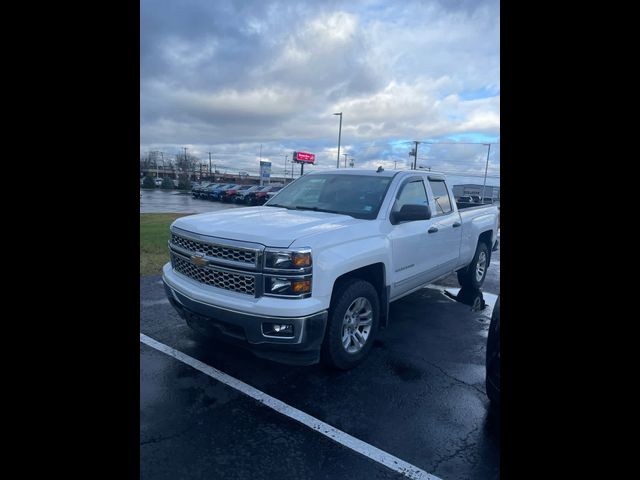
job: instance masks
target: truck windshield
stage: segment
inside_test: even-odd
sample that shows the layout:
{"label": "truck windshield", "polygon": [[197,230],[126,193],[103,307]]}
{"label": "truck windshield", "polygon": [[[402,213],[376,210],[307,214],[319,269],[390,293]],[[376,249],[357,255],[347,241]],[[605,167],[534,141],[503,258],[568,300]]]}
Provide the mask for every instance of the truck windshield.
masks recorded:
{"label": "truck windshield", "polygon": [[365,175],[335,174],[314,174],[301,177],[297,180],[280,191],[273,199],[268,201],[264,206],[279,207],[290,209],[321,211],[349,215],[355,218],[366,219],[375,219],[393,177]]}

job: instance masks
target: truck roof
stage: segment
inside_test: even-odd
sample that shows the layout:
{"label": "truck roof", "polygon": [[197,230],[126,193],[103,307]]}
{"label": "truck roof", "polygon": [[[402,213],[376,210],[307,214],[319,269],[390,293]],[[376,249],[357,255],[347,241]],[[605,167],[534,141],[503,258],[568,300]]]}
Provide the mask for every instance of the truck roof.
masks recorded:
{"label": "truck roof", "polygon": [[445,179],[445,174],[436,171],[414,170],[396,170],[390,169],[379,172],[373,169],[339,168],[341,169],[335,169],[311,172],[307,173],[310,175],[325,174],[332,174],[336,173],[344,175],[362,175],[379,176],[392,177],[399,173],[413,174],[418,173],[432,176],[441,179]]}

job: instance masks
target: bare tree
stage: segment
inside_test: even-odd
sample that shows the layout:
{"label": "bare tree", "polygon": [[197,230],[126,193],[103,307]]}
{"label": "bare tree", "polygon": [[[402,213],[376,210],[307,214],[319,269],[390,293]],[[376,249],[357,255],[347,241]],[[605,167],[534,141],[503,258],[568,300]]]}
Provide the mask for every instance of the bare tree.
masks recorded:
{"label": "bare tree", "polygon": [[191,189],[190,180],[193,175],[195,178],[195,167],[198,162],[198,158],[190,154],[178,153],[175,157],[175,161],[178,173],[179,187],[181,189]]}

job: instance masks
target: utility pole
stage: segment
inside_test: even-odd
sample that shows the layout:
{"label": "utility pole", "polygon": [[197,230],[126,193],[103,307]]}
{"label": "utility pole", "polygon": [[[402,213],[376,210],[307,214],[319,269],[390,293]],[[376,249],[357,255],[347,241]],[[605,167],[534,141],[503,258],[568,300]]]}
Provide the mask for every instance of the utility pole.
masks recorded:
{"label": "utility pole", "polygon": [[411,153],[409,154],[414,156],[414,159],[412,167],[413,170],[417,169],[417,154],[419,141],[414,141],[415,146]]}
{"label": "utility pole", "polygon": [[341,137],[341,132],[342,116],[342,112],[338,112],[340,113],[335,113],[332,115],[338,115],[340,116],[339,133],[338,144],[337,163],[337,168],[339,168],[340,147]]}
{"label": "utility pole", "polygon": [[284,171],[284,178],[286,184],[287,167],[287,162],[288,154],[285,154],[285,161],[284,166],[285,164]]}
{"label": "utility pole", "polygon": [[488,146],[488,150],[487,154],[484,179],[483,187],[481,203],[484,204],[485,192],[487,174],[489,158],[491,143],[483,145]]}
{"label": "utility pole", "polygon": [[397,168],[397,160],[394,160],[394,170],[398,169]]}
{"label": "utility pole", "polygon": [[261,156],[262,144],[260,144],[260,159],[261,161]]}
{"label": "utility pole", "polygon": [[345,153],[341,154],[344,155],[345,159],[344,160],[344,168],[347,168],[347,155],[349,155]]}
{"label": "utility pole", "polygon": [[[189,171],[190,170],[188,165],[187,158],[187,147],[182,147],[182,148],[184,151],[184,155],[185,167],[188,173],[186,174],[189,176],[189,180],[191,177],[191,175]],[[193,174],[194,180],[195,178],[195,171]],[[195,165],[194,168],[195,170]]]}
{"label": "utility pole", "polygon": [[149,157],[150,159],[152,154],[156,171],[156,179],[159,178],[159,170],[157,160],[157,155],[158,151],[152,151],[149,153]]}

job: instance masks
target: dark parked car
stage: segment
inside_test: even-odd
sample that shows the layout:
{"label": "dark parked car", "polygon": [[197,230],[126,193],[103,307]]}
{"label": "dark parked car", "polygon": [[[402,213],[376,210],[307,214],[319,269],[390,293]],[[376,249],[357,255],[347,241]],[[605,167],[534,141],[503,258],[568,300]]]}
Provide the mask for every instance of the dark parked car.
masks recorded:
{"label": "dark parked car", "polygon": [[262,205],[267,199],[267,193],[276,187],[270,186],[264,186],[259,189],[255,191],[248,194],[245,198],[245,203],[249,205]]}
{"label": "dark parked car", "polygon": [[240,187],[240,185],[234,184],[224,184],[212,189],[208,193],[208,199],[216,201],[220,200],[222,193],[226,190]]}
{"label": "dark parked car", "polygon": [[247,189],[242,191],[238,191],[233,199],[234,202],[239,203],[247,203],[246,198],[247,200],[247,196],[262,189],[263,187],[258,185],[254,185]]}
{"label": "dark parked car", "polygon": [[280,191],[283,187],[279,186],[278,187],[274,187],[267,192],[264,196],[259,198],[258,200],[258,204],[260,205],[264,204],[267,200],[271,199],[276,193]]}
{"label": "dark parked car", "polygon": [[499,405],[500,401],[500,297],[499,295],[494,307],[491,319],[487,342],[486,359],[486,388],[487,394],[492,403]]}
{"label": "dark parked car", "polygon": [[249,185],[244,185],[240,186],[237,186],[237,188],[233,188],[223,191],[219,198],[223,202],[231,202],[234,200],[235,196],[242,192],[244,193],[255,186]]}
{"label": "dark parked car", "polygon": [[191,191],[193,198],[197,198],[201,197],[203,192],[206,188],[216,184],[209,182],[201,182],[203,183],[195,184],[193,187]]}
{"label": "dark parked car", "polygon": [[208,199],[212,191],[217,188],[221,186],[223,184],[217,183],[209,183],[200,189],[199,193],[197,198],[206,199]]}

